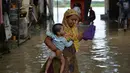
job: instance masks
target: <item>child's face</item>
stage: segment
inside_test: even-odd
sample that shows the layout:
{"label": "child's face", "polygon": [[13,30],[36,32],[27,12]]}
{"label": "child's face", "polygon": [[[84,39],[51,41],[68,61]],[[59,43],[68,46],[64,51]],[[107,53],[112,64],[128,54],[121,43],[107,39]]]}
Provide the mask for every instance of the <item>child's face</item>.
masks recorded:
{"label": "child's face", "polygon": [[63,27],[62,25],[61,28],[61,29],[59,33],[60,36],[64,36],[65,34]]}

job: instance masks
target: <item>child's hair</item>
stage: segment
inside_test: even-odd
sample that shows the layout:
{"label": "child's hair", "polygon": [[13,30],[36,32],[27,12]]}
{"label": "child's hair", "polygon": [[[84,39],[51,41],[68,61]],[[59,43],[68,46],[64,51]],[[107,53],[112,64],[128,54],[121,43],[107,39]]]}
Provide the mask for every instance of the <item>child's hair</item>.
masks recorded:
{"label": "child's hair", "polygon": [[61,29],[61,26],[64,26],[60,23],[55,23],[57,24],[54,24],[52,28],[52,31],[56,36],[58,31],[59,33]]}

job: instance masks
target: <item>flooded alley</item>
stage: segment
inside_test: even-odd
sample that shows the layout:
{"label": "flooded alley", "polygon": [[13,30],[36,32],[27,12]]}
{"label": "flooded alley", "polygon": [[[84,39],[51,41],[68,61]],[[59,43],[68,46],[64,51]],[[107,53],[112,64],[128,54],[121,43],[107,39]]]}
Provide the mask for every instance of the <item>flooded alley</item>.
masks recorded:
{"label": "flooded alley", "polygon": [[[112,23],[107,21],[104,21],[100,20],[100,15],[103,14],[104,14],[104,9],[103,7],[97,8],[94,8],[96,15],[96,21],[95,19],[94,24],[96,27],[96,33],[93,41],[85,41],[83,40],[79,43],[81,44],[80,49],[80,51],[76,54],[78,62],[80,73],[130,73],[130,30],[126,31],[128,32],[118,31],[118,27],[116,22]],[[42,32],[38,34],[40,35],[35,35],[32,39],[23,44],[23,45],[16,49],[12,49],[10,54],[4,55],[3,58],[0,58],[0,73],[39,73],[41,68],[44,64],[47,58],[47,48],[43,42],[45,36],[44,32]],[[57,20],[56,15],[57,17],[56,13],[54,13],[55,17],[54,15],[55,22],[62,22],[63,13],[69,8],[59,8],[62,10],[59,10],[60,15],[59,18],[61,20]],[[56,8],[53,10],[55,10],[54,12],[56,12]],[[84,25],[80,27],[82,28]]]}
{"label": "flooded alley", "polygon": [[[94,23],[95,26],[96,24],[96,32],[95,37],[93,41],[82,41],[81,44],[80,52],[77,55],[78,62],[80,70],[81,73],[130,73],[130,42],[130,31],[125,32],[121,31],[118,31],[118,26],[116,22],[111,23],[111,22],[104,21],[100,20],[100,14],[104,13],[95,9],[97,18],[96,19]],[[100,7],[99,10],[101,10]]]}

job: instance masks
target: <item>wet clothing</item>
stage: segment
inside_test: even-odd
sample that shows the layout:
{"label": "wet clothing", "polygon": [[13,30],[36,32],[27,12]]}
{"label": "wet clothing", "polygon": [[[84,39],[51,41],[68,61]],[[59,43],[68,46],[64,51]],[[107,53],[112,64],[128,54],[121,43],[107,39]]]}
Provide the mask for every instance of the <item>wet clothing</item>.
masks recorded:
{"label": "wet clothing", "polygon": [[[74,46],[72,46],[68,48],[65,48],[63,52],[63,56],[65,57],[65,67],[63,73],[80,73],[78,67],[77,61],[75,53],[76,53],[76,49],[75,51]],[[48,73],[59,73],[60,69],[61,66],[60,61],[59,59],[55,57],[52,62],[48,70]],[[46,66],[47,62],[47,60],[44,65],[41,69],[40,73],[44,73],[45,71]],[[67,58],[71,58],[70,59],[68,62]]]}

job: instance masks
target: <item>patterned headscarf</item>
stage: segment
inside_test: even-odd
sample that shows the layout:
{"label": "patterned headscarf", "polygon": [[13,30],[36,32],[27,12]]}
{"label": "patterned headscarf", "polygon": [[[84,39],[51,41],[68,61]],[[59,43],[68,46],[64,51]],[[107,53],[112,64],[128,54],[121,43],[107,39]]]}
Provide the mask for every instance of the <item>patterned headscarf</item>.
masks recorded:
{"label": "patterned headscarf", "polygon": [[71,9],[69,9],[65,12],[63,20],[62,24],[63,22],[64,31],[65,31],[67,35],[70,35],[66,37],[67,40],[71,39],[74,40],[74,46],[76,50],[77,52],[79,48],[78,32],[78,30],[75,23],[73,26],[74,27],[69,27],[69,24],[67,22],[67,17],[73,15],[75,15],[80,18],[78,14],[75,10]]}

